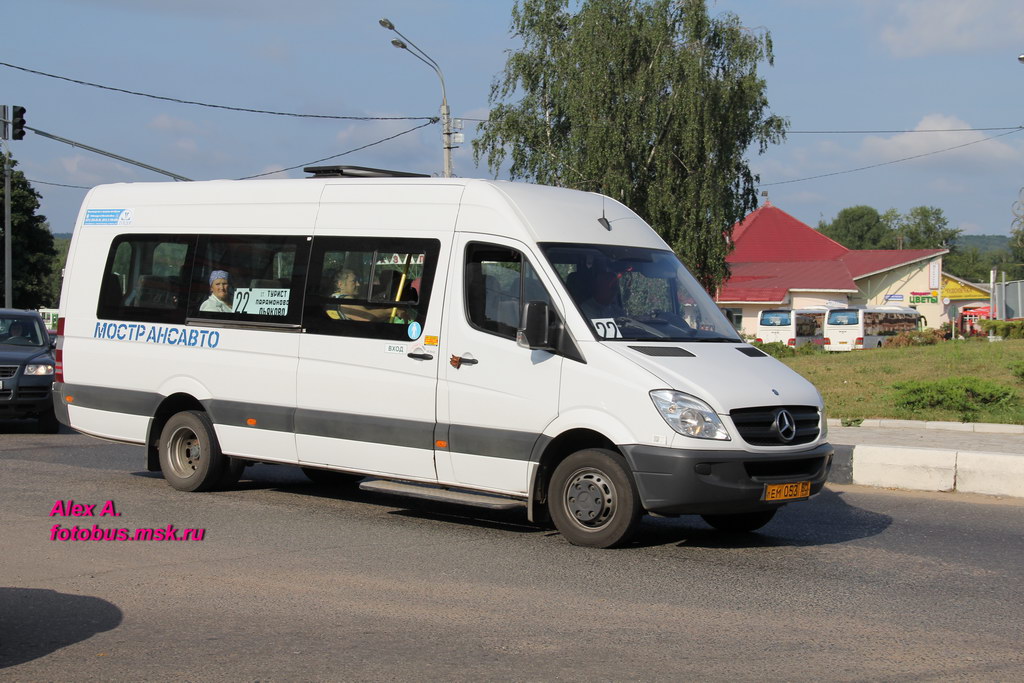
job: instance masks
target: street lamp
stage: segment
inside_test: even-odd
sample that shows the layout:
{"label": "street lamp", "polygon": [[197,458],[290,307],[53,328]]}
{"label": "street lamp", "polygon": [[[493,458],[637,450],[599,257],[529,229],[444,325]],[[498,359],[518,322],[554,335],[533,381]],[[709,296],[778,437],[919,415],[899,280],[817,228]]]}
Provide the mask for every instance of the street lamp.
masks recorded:
{"label": "street lamp", "polygon": [[442,92],[441,116],[444,157],[444,171],[443,176],[447,178],[453,176],[452,151],[452,122],[446,96],[445,81],[440,67],[432,58],[396,29],[392,22],[385,18],[381,18],[378,23],[384,28],[394,32],[402,39],[393,39],[391,42],[394,47],[405,50],[433,69],[440,79]]}

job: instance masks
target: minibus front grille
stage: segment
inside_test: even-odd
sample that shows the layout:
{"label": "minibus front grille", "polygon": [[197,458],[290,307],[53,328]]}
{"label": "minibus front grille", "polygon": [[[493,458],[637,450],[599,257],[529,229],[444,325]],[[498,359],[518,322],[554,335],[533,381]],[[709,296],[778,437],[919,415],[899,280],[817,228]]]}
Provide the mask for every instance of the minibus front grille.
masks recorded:
{"label": "minibus front grille", "polygon": [[[741,437],[750,445],[775,446],[789,446],[810,443],[816,440],[819,434],[820,415],[816,407],[810,406],[775,406],[773,407],[737,409],[729,413]],[[783,411],[787,411],[795,422],[795,433],[792,439],[786,440],[779,430],[779,413]]]}

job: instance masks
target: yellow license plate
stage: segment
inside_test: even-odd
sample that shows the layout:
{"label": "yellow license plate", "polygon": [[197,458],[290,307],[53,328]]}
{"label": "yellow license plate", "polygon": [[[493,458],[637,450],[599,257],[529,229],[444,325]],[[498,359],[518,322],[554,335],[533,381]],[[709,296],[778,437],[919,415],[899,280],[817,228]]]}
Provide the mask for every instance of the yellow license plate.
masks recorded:
{"label": "yellow license plate", "polygon": [[765,486],[764,501],[778,501],[805,498],[810,497],[811,487],[811,482],[800,482],[780,484],[769,484]]}

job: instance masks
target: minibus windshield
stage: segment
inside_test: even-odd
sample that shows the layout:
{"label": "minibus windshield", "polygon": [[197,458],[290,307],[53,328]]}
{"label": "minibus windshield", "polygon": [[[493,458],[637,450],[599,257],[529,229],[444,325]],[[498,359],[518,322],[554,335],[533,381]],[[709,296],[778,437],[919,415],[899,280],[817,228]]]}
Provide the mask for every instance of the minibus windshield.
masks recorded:
{"label": "minibus windshield", "polygon": [[741,342],[737,331],[672,251],[606,245],[547,243],[540,246],[572,298],[598,338],[609,340],[641,341]]}

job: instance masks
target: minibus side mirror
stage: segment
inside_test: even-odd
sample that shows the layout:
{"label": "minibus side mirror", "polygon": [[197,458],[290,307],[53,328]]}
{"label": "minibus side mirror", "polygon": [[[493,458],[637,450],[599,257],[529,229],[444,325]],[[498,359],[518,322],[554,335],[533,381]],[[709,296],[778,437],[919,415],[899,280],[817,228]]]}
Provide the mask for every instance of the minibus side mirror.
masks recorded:
{"label": "minibus side mirror", "polygon": [[518,346],[534,350],[556,351],[554,340],[552,320],[553,316],[550,308],[546,302],[540,301],[532,301],[525,304],[523,308],[521,322],[517,337]]}
{"label": "minibus side mirror", "polygon": [[559,316],[545,301],[530,301],[523,306],[520,328],[517,333],[517,342],[520,347],[551,352],[582,363],[587,362],[569,334]]}

